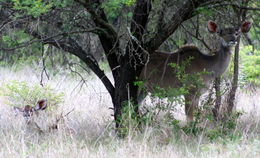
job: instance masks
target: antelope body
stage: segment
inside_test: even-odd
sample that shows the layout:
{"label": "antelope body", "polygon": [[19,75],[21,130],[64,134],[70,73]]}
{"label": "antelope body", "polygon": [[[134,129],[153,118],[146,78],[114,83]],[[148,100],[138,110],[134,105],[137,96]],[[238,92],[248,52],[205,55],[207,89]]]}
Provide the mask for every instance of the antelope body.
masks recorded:
{"label": "antelope body", "polygon": [[[147,64],[144,68],[140,76],[145,82],[146,90],[152,92],[154,91],[154,86],[158,86],[161,88],[176,88],[184,86],[184,83],[188,88],[188,93],[184,94],[185,102],[185,111],[188,121],[193,121],[193,111],[197,106],[199,102],[200,95],[209,87],[211,82],[217,77],[223,74],[226,70],[230,62],[231,56],[231,50],[233,46],[237,44],[237,39],[241,32],[248,32],[251,26],[251,22],[244,22],[239,29],[231,28],[219,29],[215,22],[209,21],[208,24],[208,31],[211,33],[217,33],[220,38],[220,42],[221,44],[219,50],[215,52],[213,56],[210,56],[203,53],[197,47],[193,46],[185,46],[181,48],[175,53],[163,53],[158,52],[151,55],[149,60]],[[202,82],[204,83],[204,87],[192,85],[192,80],[185,83],[179,80],[175,70],[168,64],[173,63],[179,65],[183,64],[187,60],[191,61],[185,66],[185,74],[193,74],[200,73],[204,71],[209,72],[201,75]],[[142,96],[144,92],[142,90],[139,95],[139,101],[146,96]]]}

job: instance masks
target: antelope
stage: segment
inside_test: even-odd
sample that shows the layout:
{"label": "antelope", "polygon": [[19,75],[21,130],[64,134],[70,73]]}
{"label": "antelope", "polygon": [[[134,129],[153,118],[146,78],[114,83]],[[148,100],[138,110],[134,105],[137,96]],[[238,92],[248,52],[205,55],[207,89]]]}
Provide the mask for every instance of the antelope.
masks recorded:
{"label": "antelope", "polygon": [[193,121],[194,110],[197,108],[201,94],[205,93],[205,90],[210,87],[211,82],[217,77],[222,75],[226,70],[230,62],[231,57],[232,53],[232,48],[237,44],[237,40],[241,33],[246,33],[250,30],[251,22],[245,22],[238,28],[233,27],[229,28],[220,29],[216,23],[210,20],[207,25],[208,31],[216,34],[220,37],[218,41],[216,38],[216,42],[220,42],[220,48],[211,55],[207,55],[201,52],[198,47],[194,46],[184,46],[174,53],[168,53],[158,52],[151,54],[150,58],[148,62],[145,66],[141,73],[140,78],[145,81],[144,84],[145,84],[146,92],[143,90],[139,90],[138,98],[139,104],[148,92],[153,92],[154,90],[153,86],[157,86],[161,88],[178,88],[184,86],[184,84],[180,79],[176,73],[176,71],[170,65],[171,62],[177,65],[180,65],[191,59],[189,63],[185,67],[184,74],[194,74],[204,72],[209,72],[207,73],[202,73],[200,77],[205,86],[196,86],[192,85],[192,81],[187,81],[185,85],[191,86],[188,89],[188,93],[184,93],[185,103],[185,112],[187,121],[189,122]]}
{"label": "antelope", "polygon": [[47,107],[47,100],[45,99],[41,99],[43,100],[39,100],[36,105],[35,107],[28,105],[27,105],[22,108],[18,107],[14,107],[14,109],[17,115],[17,113],[22,113],[24,118],[25,118],[26,122],[28,122],[33,115],[33,113],[37,113],[40,110],[45,110]]}

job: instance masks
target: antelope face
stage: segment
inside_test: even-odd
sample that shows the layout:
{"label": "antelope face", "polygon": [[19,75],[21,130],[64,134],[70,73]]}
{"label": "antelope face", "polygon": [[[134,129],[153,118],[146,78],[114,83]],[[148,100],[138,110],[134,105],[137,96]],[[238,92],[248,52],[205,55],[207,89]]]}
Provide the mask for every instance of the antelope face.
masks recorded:
{"label": "antelope face", "polygon": [[238,37],[240,36],[241,32],[244,33],[248,32],[250,30],[251,26],[251,22],[245,22],[238,28],[233,28],[235,27],[221,29],[219,28],[218,27],[216,23],[212,21],[209,21],[208,24],[208,31],[211,33],[217,33],[218,35],[222,40],[222,45],[226,47],[231,47],[236,45],[237,43]]}
{"label": "antelope face", "polygon": [[36,105],[37,106],[33,107],[29,105],[27,105],[22,108],[18,107],[14,107],[14,109],[17,116],[18,113],[22,113],[22,114],[26,121],[28,121],[33,115],[33,113],[37,112],[39,110],[45,110],[47,107],[47,100],[45,99],[41,100],[39,100]]}
{"label": "antelope face", "polygon": [[218,34],[223,40],[222,39],[222,44],[225,46],[235,46],[237,43],[238,35],[239,37],[241,32],[240,29],[231,28],[227,28],[225,29],[221,29],[218,33]]}
{"label": "antelope face", "polygon": [[23,116],[26,118],[30,118],[33,114],[34,110],[35,111],[34,107],[29,106],[31,105],[26,105],[23,110]]}
{"label": "antelope face", "polygon": [[26,120],[28,121],[29,120],[32,115],[33,117],[33,112],[35,111],[34,107],[30,106],[31,105],[27,105],[22,108],[18,107],[14,107],[15,112],[16,116],[18,113],[21,113]]}

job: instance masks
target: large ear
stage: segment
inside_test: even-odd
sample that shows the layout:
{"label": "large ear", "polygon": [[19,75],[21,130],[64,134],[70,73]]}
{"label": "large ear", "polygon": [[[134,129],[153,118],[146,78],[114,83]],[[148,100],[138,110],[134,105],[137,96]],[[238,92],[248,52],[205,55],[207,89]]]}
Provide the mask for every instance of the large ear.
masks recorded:
{"label": "large ear", "polygon": [[38,101],[36,106],[35,109],[36,110],[45,110],[47,107],[47,100],[45,99],[40,100]]}
{"label": "large ear", "polygon": [[241,26],[241,32],[246,33],[250,30],[252,23],[248,21],[244,22]]}
{"label": "large ear", "polygon": [[215,22],[211,21],[209,21],[207,27],[209,32],[212,33],[216,33],[218,30],[217,24]]}

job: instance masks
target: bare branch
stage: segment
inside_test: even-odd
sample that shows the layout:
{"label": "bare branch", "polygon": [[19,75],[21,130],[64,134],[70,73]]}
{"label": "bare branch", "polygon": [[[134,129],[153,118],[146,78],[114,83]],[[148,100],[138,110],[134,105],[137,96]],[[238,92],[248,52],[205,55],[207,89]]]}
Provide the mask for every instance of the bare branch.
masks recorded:
{"label": "bare branch", "polygon": [[[85,52],[81,46],[73,39],[69,36],[69,34],[65,32],[49,37],[46,35],[44,35],[39,32],[35,30],[30,29],[28,23],[30,22],[34,22],[35,20],[40,21],[47,17],[48,20],[47,14],[46,16],[40,17],[37,19],[33,19],[33,18],[29,16],[29,18],[25,21],[13,24],[13,28],[25,29],[25,32],[33,36],[33,37],[38,39],[39,40],[32,39],[28,44],[32,43],[36,41],[40,42],[44,44],[49,44],[54,46],[57,48],[61,49],[70,53],[76,56],[82,60],[99,78],[103,83],[107,89],[112,98],[114,97],[114,86],[105,74],[103,70],[101,70],[98,64],[98,63],[93,56],[89,53]],[[8,19],[8,13],[4,12],[1,15],[0,19]],[[51,26],[54,27],[60,31],[62,31],[62,30],[56,23]],[[63,40],[58,40],[55,38],[62,36],[63,36]],[[107,39],[105,35],[104,37],[107,41],[111,41],[111,39]],[[76,32],[70,32],[73,33],[81,33],[78,31],[74,31]],[[96,30],[96,28],[93,29],[87,31],[92,31]],[[83,32],[86,32],[86,30],[83,30]],[[111,46],[113,46],[112,43]],[[109,51],[111,50],[110,48]]]}
{"label": "bare branch", "polygon": [[[62,37],[64,38],[70,35],[82,33],[91,32],[101,31],[101,29],[97,28],[92,28],[94,29],[89,29],[76,31],[66,32],[59,33],[55,35],[47,37],[44,39],[38,39],[34,38],[30,40],[17,45],[17,46],[10,48],[6,48],[0,47],[0,50],[8,51],[12,51],[16,49],[20,49],[21,48],[26,47],[34,43],[41,42],[49,43],[48,42],[48,40],[53,40],[55,38]],[[31,31],[27,31],[28,33]]]}
{"label": "bare branch", "polygon": [[234,7],[238,9],[242,9],[254,11],[260,11],[260,7],[258,8],[255,7],[241,6],[237,4],[233,3],[223,3],[219,4],[216,4],[207,6],[207,8],[214,8],[226,6],[230,6]]}
{"label": "bare branch", "polygon": [[43,86],[43,75],[45,74],[46,75],[48,80],[49,80],[49,76],[46,69],[45,58],[44,54],[45,54],[47,50],[48,52],[49,47],[48,47],[45,52],[44,47],[44,46],[42,43],[42,51],[41,49],[42,53],[42,64],[43,68],[41,73],[41,77],[40,84],[43,88],[44,84]]}
{"label": "bare branch", "polygon": [[149,48],[148,52],[153,52],[153,51],[158,49],[161,44],[175,31],[182,22],[194,16],[193,11],[194,13],[195,9],[205,2],[207,1],[205,0],[199,0],[201,1],[193,0],[187,0],[182,3],[182,5],[174,12],[176,13],[172,16],[170,20],[160,26],[154,37],[149,40],[146,44]]}
{"label": "bare branch", "polygon": [[200,37],[199,31],[197,30],[196,29],[196,34],[194,34],[192,33],[181,24],[180,26],[190,35],[198,40],[211,52],[212,52],[212,50],[209,45],[205,42],[204,38]]}
{"label": "bare branch", "polygon": [[149,48],[148,52],[152,53],[153,52],[158,49],[165,40],[171,35],[172,35],[175,30],[179,27],[181,23],[187,20],[196,15],[194,12],[196,9],[197,8],[201,6],[206,6],[212,4],[220,3],[225,1],[226,0],[219,1],[221,0],[185,0],[178,8],[170,19],[170,20],[161,24],[161,25],[155,34],[146,44],[146,46],[149,46]]}
{"label": "bare branch", "polygon": [[[101,70],[99,66],[97,61],[95,59],[91,54],[87,53],[80,47],[76,41],[69,37],[65,40],[67,41],[57,41],[54,39],[43,40],[42,42],[45,44],[50,44],[58,48],[71,53],[78,57],[95,73],[99,78],[105,86],[109,93],[110,93],[111,97],[114,97],[114,87],[108,78],[105,74],[103,70]],[[48,38],[43,35],[40,35],[38,32],[34,31],[32,32],[32,36],[33,36],[39,39],[45,39]]]}
{"label": "bare branch", "polygon": [[74,0],[74,1],[79,3],[80,4],[91,14],[92,18],[92,19],[96,25],[98,27],[106,31],[106,33],[104,33],[98,34],[100,40],[104,50],[109,64],[112,71],[114,77],[119,75],[120,68],[118,69],[114,69],[120,65],[118,61],[118,58],[123,54],[117,53],[121,51],[119,51],[119,41],[118,43],[119,38],[116,31],[115,30],[112,25],[109,24],[107,19],[106,15],[101,7],[100,8],[101,3],[99,0],[91,1],[90,3],[90,0],[85,0],[84,2],[80,0]]}
{"label": "bare branch", "polygon": [[87,10],[91,15],[93,20],[97,26],[107,31],[107,35],[106,33],[107,38],[112,38],[113,40],[117,39],[117,33],[113,27],[113,26],[109,24],[105,15],[104,11],[100,8],[99,7],[100,12],[99,14],[97,13],[96,12],[92,6],[100,7],[100,2],[98,0],[90,2],[87,0],[84,2],[83,2],[80,0],[74,0],[77,2],[83,6],[83,7],[87,9]]}

